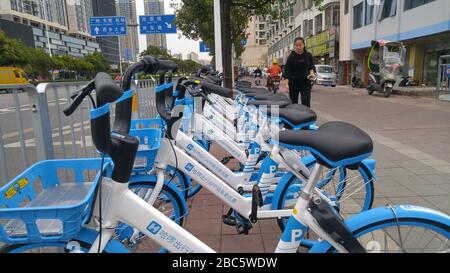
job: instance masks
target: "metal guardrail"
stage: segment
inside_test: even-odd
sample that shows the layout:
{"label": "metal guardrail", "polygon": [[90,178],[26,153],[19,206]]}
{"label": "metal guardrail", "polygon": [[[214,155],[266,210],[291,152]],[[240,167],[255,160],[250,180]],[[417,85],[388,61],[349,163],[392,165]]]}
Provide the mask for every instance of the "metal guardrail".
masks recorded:
{"label": "metal guardrail", "polygon": [[[90,134],[89,109],[91,108],[89,100],[85,100],[76,112],[71,117],[65,117],[62,111],[70,104],[70,95],[79,89],[88,82],[74,82],[62,83],[42,83],[36,87],[32,85],[0,85],[0,89],[14,91],[7,96],[13,96],[12,101],[15,106],[9,107],[11,111],[8,115],[15,115],[16,131],[8,132],[13,128],[5,128],[6,121],[2,123],[2,116],[0,116],[0,184],[4,183],[35,162],[43,160],[54,159],[98,157],[97,151],[93,145]],[[133,81],[132,89],[137,91],[138,105],[136,118],[152,118],[156,117],[155,95],[156,81],[152,80]],[[24,90],[27,94],[26,98],[19,94],[18,90]],[[18,148],[20,152],[11,151],[11,147]],[[10,162],[10,157],[14,157],[14,163]]]}

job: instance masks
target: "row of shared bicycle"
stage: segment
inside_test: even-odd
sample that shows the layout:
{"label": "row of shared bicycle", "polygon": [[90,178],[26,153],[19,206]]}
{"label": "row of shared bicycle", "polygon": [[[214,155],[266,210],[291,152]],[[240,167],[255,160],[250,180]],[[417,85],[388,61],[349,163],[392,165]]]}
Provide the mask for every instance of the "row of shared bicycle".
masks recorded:
{"label": "row of shared bicycle", "polygon": [[[119,253],[139,251],[183,253],[216,251],[182,227],[190,216],[187,201],[201,191],[208,191],[230,208],[222,217],[223,224],[234,226],[237,234],[249,234],[257,221],[277,221],[280,231],[276,252],[297,253],[300,249],[315,253],[341,252],[345,253],[382,252],[450,252],[450,216],[432,209],[411,205],[387,205],[373,209],[376,181],[375,162],[372,158],[373,144],[369,135],[359,128],[346,122],[330,122],[317,126],[317,113],[306,107],[293,103],[283,94],[274,94],[263,88],[252,87],[250,82],[237,81],[234,90],[221,87],[222,79],[203,70],[173,82],[172,75],[178,68],[174,61],[146,56],[126,70],[119,85],[103,72],[76,93],[64,114],[70,117],[87,97],[91,97],[90,123],[92,139],[99,154],[99,158],[53,160],[38,162],[1,188],[0,237],[3,252],[96,252]],[[131,82],[136,73],[160,74],[152,103],[159,113],[156,118],[132,120],[133,92]],[[228,153],[222,158],[209,151],[213,144]],[[232,169],[228,163],[235,163]]]}

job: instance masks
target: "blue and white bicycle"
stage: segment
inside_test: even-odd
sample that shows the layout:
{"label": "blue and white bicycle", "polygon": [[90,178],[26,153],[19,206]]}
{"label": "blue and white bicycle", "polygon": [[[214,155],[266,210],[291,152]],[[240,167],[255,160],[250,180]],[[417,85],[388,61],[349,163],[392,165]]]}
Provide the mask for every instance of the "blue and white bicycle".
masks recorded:
{"label": "blue and white bicycle", "polygon": [[[134,227],[154,241],[158,245],[172,252],[213,252],[215,251],[178,225],[129,189],[129,182],[139,141],[127,133],[131,122],[131,97],[120,101],[116,107],[116,120],[111,134],[108,103],[116,100],[123,94],[108,78],[98,77],[96,83],[79,95],[73,104],[74,108],[95,88],[98,108],[91,112],[92,138],[98,150],[111,157],[111,161],[105,161],[93,184],[78,182],[67,187],[67,195],[62,195],[49,206],[34,205],[33,200],[44,200],[55,190],[61,190],[57,175],[49,166],[55,165],[54,169],[62,168],[55,163],[26,172],[1,189],[3,194],[8,194],[15,202],[3,202],[0,217],[5,220],[1,226],[1,240],[9,244],[8,252],[20,252],[45,248],[69,247],[73,250],[95,252],[120,252],[128,250],[112,238],[116,227],[122,223]],[[367,251],[386,252],[449,252],[450,217],[434,210],[407,205],[378,208],[357,214],[346,220],[342,219],[324,198],[315,189],[320,180],[320,172],[323,167],[338,167],[341,163],[354,169],[372,153],[372,142],[369,136],[359,129],[347,123],[331,122],[314,131],[282,131],[277,141],[273,141],[274,148],[271,153],[274,162],[281,162],[287,166],[293,167],[283,156],[283,151],[287,149],[308,150],[318,159],[307,180],[303,184],[294,209],[289,211],[290,215],[277,248],[276,252],[296,252],[307,231],[311,230],[321,239],[312,246],[311,251],[322,252],[363,252]],[[191,177],[203,182],[203,186],[238,211],[240,215],[252,220],[274,212],[260,211],[261,199],[256,184],[251,198],[243,199],[241,195],[199,163],[191,160],[187,154],[173,144],[174,135],[168,134],[161,140],[155,162],[158,182],[164,181],[164,170],[167,165],[181,166]],[[149,72],[175,68],[173,63],[146,57],[140,64]],[[163,101],[164,95],[161,91],[157,96],[158,111],[170,129],[179,118],[167,114]],[[91,211],[99,226],[98,230],[88,229],[84,225],[91,217]],[[44,190],[38,194],[32,186],[39,177],[43,178]],[[58,228],[44,230],[42,224],[54,220],[60,221]],[[72,191],[81,185],[86,189],[83,193]],[[25,222],[23,226],[12,224],[13,220]],[[21,206],[27,198],[31,200],[26,208]],[[209,92],[224,91],[210,87]],[[55,175],[43,176],[47,172]],[[293,175],[302,177],[301,172]]]}

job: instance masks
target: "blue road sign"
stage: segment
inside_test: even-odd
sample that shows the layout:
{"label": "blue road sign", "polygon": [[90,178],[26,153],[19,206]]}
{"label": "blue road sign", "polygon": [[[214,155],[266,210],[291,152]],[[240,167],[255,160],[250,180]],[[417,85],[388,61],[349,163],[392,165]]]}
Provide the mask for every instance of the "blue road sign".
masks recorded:
{"label": "blue road sign", "polygon": [[140,34],[177,34],[177,29],[174,23],[175,15],[147,15],[143,16],[139,16]]}
{"label": "blue road sign", "polygon": [[126,21],[126,17],[120,16],[108,16],[104,17],[90,17],[90,27],[91,35],[96,36],[115,36],[126,35],[127,33]]}
{"label": "blue road sign", "polygon": [[446,73],[447,77],[449,77],[450,79],[450,65],[447,65],[446,69]]}
{"label": "blue road sign", "polygon": [[241,41],[242,46],[245,46],[247,43],[247,39],[245,38],[244,37]]}
{"label": "blue road sign", "polygon": [[210,52],[210,48],[208,47],[204,41],[200,41],[199,46],[200,44],[200,52]]}

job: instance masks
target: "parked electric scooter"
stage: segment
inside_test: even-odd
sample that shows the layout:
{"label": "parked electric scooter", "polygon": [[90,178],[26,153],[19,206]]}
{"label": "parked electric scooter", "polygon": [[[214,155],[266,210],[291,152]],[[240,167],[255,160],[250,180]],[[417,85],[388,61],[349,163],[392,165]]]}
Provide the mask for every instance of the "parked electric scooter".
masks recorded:
{"label": "parked electric scooter", "polygon": [[386,98],[390,96],[397,79],[397,75],[403,66],[406,53],[406,49],[402,43],[398,42],[393,42],[382,40],[375,41],[372,41],[372,48],[368,59],[369,71],[369,83],[367,89],[370,96],[376,91],[384,94]]}

